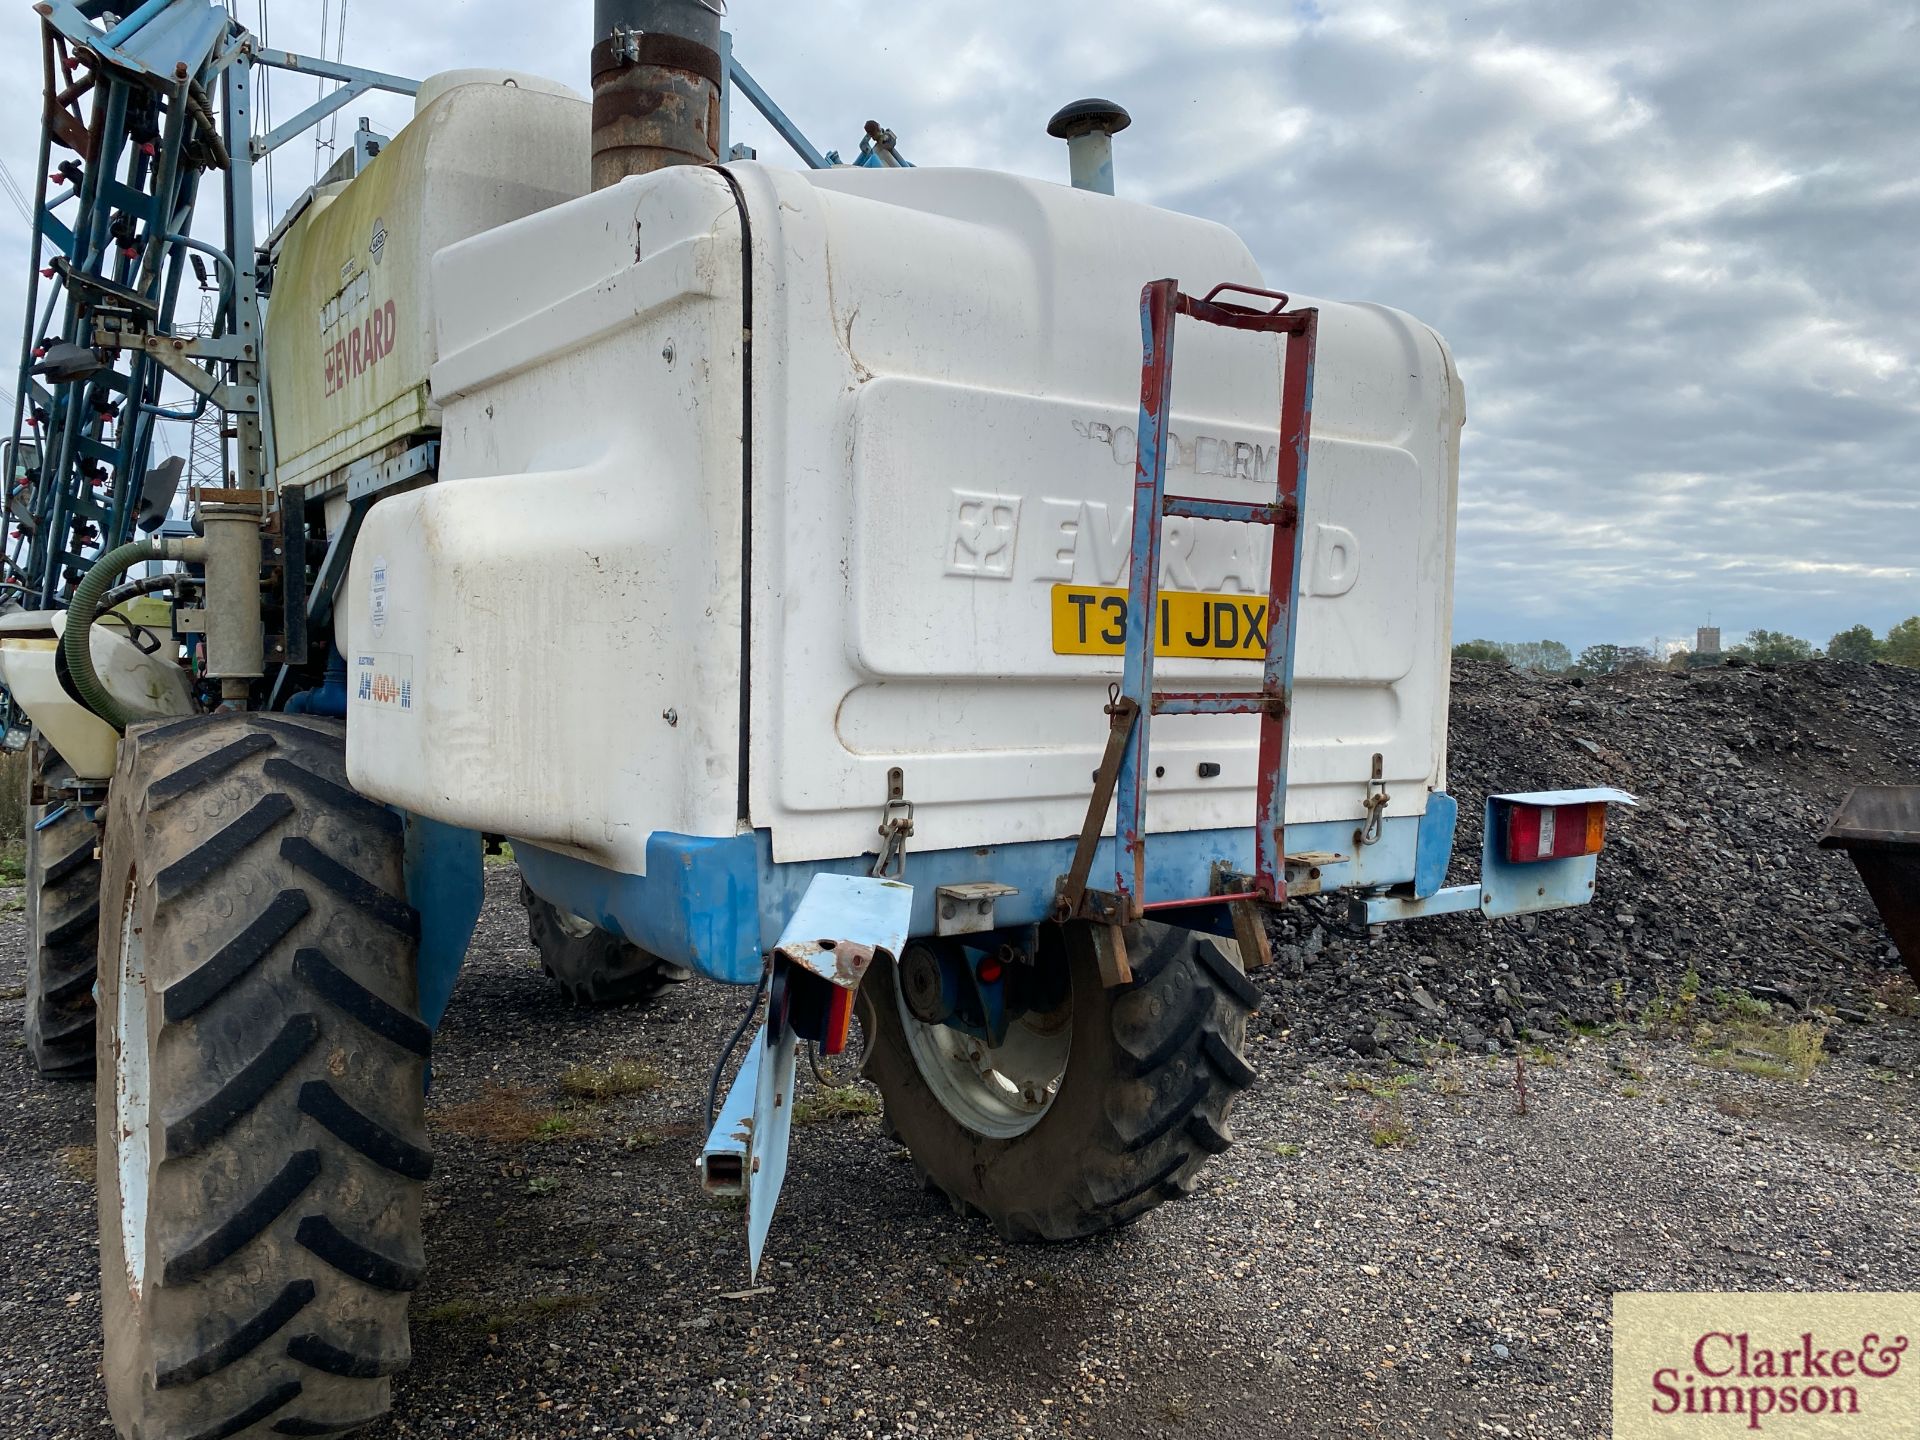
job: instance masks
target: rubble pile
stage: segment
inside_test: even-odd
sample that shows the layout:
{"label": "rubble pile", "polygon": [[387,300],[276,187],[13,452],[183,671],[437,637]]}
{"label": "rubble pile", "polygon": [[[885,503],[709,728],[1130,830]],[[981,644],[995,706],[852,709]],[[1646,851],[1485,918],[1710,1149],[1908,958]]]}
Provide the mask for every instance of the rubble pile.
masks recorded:
{"label": "rubble pile", "polygon": [[1297,1064],[1317,1056],[1420,1059],[1422,1044],[1438,1040],[1488,1052],[1640,1016],[1649,1002],[1685,992],[1759,997],[1783,1015],[1821,1007],[1839,1021],[1828,1048],[1845,1049],[1849,1028],[1912,1006],[1911,983],[1847,856],[1815,848],[1818,835],[1852,784],[1920,782],[1920,669],[1830,662],[1649,672],[1596,678],[1546,676],[1481,662],[1454,662],[1448,775],[1462,812],[1450,884],[1470,880],[1479,870],[1480,817],[1487,792],[1614,785],[1638,796],[1638,808],[1616,807],[1593,905],[1498,923],[1463,914],[1356,931],[1338,897],[1306,900],[1270,920],[1275,964],[1263,974],[1263,1020],[1290,1038],[1286,1051]]}

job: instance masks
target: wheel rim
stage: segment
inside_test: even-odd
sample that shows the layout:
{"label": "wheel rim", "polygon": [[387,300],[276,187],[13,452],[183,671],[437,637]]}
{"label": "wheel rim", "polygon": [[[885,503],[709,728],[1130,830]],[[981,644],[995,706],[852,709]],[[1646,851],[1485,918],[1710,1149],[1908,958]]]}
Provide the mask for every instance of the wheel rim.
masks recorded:
{"label": "wheel rim", "polygon": [[145,1223],[149,1198],[149,1122],[151,1095],[145,962],[143,936],[135,922],[135,887],[130,877],[122,910],[118,951],[117,1009],[113,1047],[115,1078],[115,1143],[122,1249],[129,1292],[137,1303],[143,1293],[147,1266]]}
{"label": "wheel rim", "polygon": [[949,1026],[923,1023],[908,1011],[903,992],[895,985],[896,1005],[917,1070],[948,1114],[974,1132],[991,1138],[1010,1139],[1031,1130],[1051,1108],[1065,1074],[1070,1051],[1072,994],[1053,1012],[1031,1012],[1010,1023],[1002,1044],[996,1047]]}
{"label": "wheel rim", "polygon": [[564,934],[576,940],[586,939],[596,933],[598,927],[584,918],[555,907],[556,924]]}

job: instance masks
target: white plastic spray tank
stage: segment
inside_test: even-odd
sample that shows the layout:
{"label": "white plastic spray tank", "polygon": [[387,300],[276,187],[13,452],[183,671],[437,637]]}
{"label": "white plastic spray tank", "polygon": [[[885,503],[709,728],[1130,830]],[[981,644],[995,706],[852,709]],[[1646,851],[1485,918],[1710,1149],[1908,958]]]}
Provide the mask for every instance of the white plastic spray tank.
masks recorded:
{"label": "white plastic spray tank", "polygon": [[[354,558],[351,654],[360,664],[349,746],[355,784],[396,804],[643,875],[650,835],[760,835],[775,864],[869,852],[891,769],[904,770],[921,852],[1059,839],[1079,829],[1106,728],[1101,706],[1120,659],[1100,628],[1077,629],[1125,579],[1142,282],[1170,273],[1196,285],[1264,281],[1241,240],[1220,226],[1121,200],[990,172],[850,169],[800,174],[746,164],[644,176],[449,247],[434,264],[444,484],[375,507]],[[1462,394],[1445,346],[1423,325],[1384,307],[1299,301],[1322,311],[1287,823],[1350,822],[1365,816],[1378,754],[1391,819],[1418,815],[1443,781],[1454,492]],[[1181,338],[1171,468],[1184,491],[1246,501],[1272,495],[1281,368],[1274,340],[1193,330]],[[1157,721],[1151,827],[1162,833],[1248,827],[1253,810],[1254,721]],[[1265,594],[1265,535],[1242,524],[1171,521],[1163,582],[1231,602]],[[1242,687],[1258,668],[1214,635],[1162,649],[1162,683]]]}

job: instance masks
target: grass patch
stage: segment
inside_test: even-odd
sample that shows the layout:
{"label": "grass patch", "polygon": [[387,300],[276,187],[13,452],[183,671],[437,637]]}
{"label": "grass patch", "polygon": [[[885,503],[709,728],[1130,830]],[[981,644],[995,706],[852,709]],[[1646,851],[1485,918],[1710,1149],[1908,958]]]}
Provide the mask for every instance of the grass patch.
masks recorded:
{"label": "grass patch", "polygon": [[503,1305],[473,1299],[454,1299],[426,1309],[421,1315],[421,1323],[487,1334],[497,1334],[600,1306],[601,1297],[594,1295],[563,1295],[532,1296]]}
{"label": "grass patch", "polygon": [[659,1067],[643,1060],[621,1059],[603,1067],[579,1064],[570,1067],[560,1076],[559,1087],[563,1094],[573,1098],[602,1103],[659,1089],[666,1083],[667,1077]]}
{"label": "grass patch", "polygon": [[18,841],[10,841],[0,846],[0,885],[14,886],[21,885],[25,879],[25,845]]}
{"label": "grass patch", "polygon": [[1571,1016],[1562,1016],[1563,1027],[1570,1037],[1583,1040],[1603,1039],[1617,1032],[1622,1027],[1618,1021],[1586,1022],[1575,1021]]}
{"label": "grass patch", "polygon": [[1255,1142],[1256,1147],[1275,1157],[1284,1158],[1296,1158],[1302,1153],[1301,1147],[1296,1143],[1264,1140]]}
{"label": "grass patch", "polygon": [[881,1108],[880,1099],[869,1089],[858,1084],[833,1087],[816,1088],[795,1101],[792,1121],[796,1124],[816,1124],[849,1117],[878,1115]]}
{"label": "grass patch", "polygon": [[1762,1022],[1771,1021],[1774,1013],[1772,1005],[1764,1000],[1746,993],[1734,994],[1724,1008],[1736,1020]]}
{"label": "grass patch", "polygon": [[1528,1063],[1538,1068],[1548,1069],[1557,1068],[1563,1064],[1562,1058],[1557,1052],[1540,1045],[1530,1045],[1526,1051],[1526,1059]]}
{"label": "grass patch", "polygon": [[1403,1148],[1411,1143],[1413,1136],[1412,1126],[1403,1101],[1396,1095],[1379,1101],[1372,1109],[1369,1119],[1370,1142],[1377,1149],[1390,1149]]}
{"label": "grass patch", "polygon": [[1827,1057],[1824,1047],[1826,1025],[1808,1019],[1781,1024],[1773,1019],[1737,1018],[1696,1026],[1693,1043],[1708,1065],[1766,1079],[1806,1083]]}
{"label": "grass patch", "polygon": [[546,1113],[531,1103],[530,1092],[523,1088],[489,1084],[478,1099],[430,1112],[430,1116],[440,1127],[468,1137],[499,1145],[522,1145],[534,1140]]}
{"label": "grass patch", "polygon": [[1349,1072],[1339,1084],[1343,1090],[1362,1092],[1376,1099],[1394,1099],[1418,1082],[1418,1075],[1411,1071],[1396,1071],[1381,1077],[1366,1076],[1356,1072]]}
{"label": "grass patch", "polygon": [[516,863],[516,859],[511,843],[502,840],[496,848],[490,848],[484,856],[484,862],[488,865],[507,865]]}
{"label": "grass patch", "polygon": [[63,1146],[55,1154],[60,1168],[69,1178],[83,1183],[92,1184],[96,1178],[96,1151],[92,1144]]}
{"label": "grass patch", "polygon": [[1771,1080],[1783,1080],[1793,1078],[1794,1071],[1784,1063],[1766,1057],[1739,1055],[1728,1055],[1724,1061],[1724,1067],[1736,1072]]}
{"label": "grass patch", "polygon": [[549,1175],[536,1175],[528,1179],[526,1189],[529,1194],[543,1197],[556,1193],[562,1184],[557,1177]]}
{"label": "grass patch", "polygon": [[542,1116],[535,1125],[531,1138],[536,1142],[546,1143],[584,1138],[592,1133],[592,1126],[587,1118],[571,1111],[555,1111]]}
{"label": "grass patch", "polygon": [[1891,1014],[1904,1018],[1920,1017],[1920,988],[1916,988],[1914,981],[1902,973],[1889,976],[1875,987],[1875,1000],[1877,1004],[1884,1005]]}
{"label": "grass patch", "polygon": [[1433,1093],[1450,1096],[1464,1094],[1467,1088],[1464,1078],[1452,1070],[1435,1072],[1429,1079],[1429,1088]]}
{"label": "grass patch", "polygon": [[25,998],[26,990],[25,986],[14,986],[0,989],[0,1001],[18,1001]]}

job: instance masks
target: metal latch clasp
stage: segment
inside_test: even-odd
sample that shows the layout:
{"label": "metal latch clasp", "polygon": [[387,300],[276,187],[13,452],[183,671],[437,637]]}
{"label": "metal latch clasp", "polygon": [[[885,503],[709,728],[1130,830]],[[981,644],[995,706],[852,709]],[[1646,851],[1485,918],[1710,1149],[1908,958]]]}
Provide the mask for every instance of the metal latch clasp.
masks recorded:
{"label": "metal latch clasp", "polygon": [[1384,783],[1384,754],[1377,752],[1372,755],[1371,773],[1363,806],[1366,813],[1364,824],[1355,833],[1356,846],[1367,846],[1375,843],[1381,838],[1385,808],[1391,799]]}
{"label": "metal latch clasp", "polygon": [[895,766],[888,771],[888,795],[878,833],[881,839],[881,847],[870,873],[873,877],[898,879],[904,875],[906,841],[914,834],[914,805],[905,797],[903,768]]}

